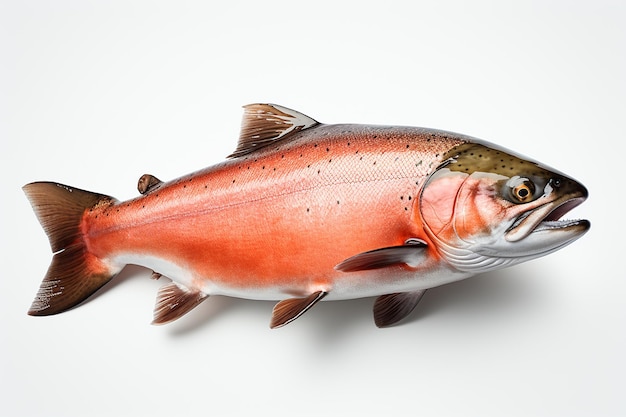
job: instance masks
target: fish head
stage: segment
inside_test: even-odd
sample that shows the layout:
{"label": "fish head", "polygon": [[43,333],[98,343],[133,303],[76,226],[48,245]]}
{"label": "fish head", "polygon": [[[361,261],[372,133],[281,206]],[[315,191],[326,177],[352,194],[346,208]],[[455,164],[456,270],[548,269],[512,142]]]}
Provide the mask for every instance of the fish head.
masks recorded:
{"label": "fish head", "polygon": [[419,199],[419,214],[425,230],[443,258],[458,270],[477,273],[515,264],[549,254],[573,242],[590,229],[590,222],[586,220],[561,220],[562,216],[584,201],[588,195],[586,188],[574,179],[541,164],[490,144],[479,142],[468,142],[451,149],[444,157],[444,162],[429,176],[422,189]]}

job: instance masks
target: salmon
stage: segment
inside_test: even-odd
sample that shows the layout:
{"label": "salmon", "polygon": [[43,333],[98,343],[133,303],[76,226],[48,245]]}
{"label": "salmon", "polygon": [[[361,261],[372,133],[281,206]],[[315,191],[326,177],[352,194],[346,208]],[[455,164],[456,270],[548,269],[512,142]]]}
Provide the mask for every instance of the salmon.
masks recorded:
{"label": "salmon", "polygon": [[137,198],[126,201],[52,182],[35,182],[22,187],[49,239],[54,257],[28,313],[36,316],[56,314],[81,304],[129,264],[144,266],[171,280],[158,291],[153,324],[163,324],[178,319],[213,294],[276,302],[270,324],[273,329],[290,323],[320,301],[375,297],[374,317],[377,327],[391,326],[411,313],[427,289],[546,255],[575,241],[591,227],[588,220],[561,220],[562,216],[587,198],[588,192],[582,184],[551,168],[484,141],[454,133],[424,128],[346,124],[326,125],[296,111],[274,104],[245,105],[240,140],[235,150],[224,162],[165,183],[149,173],[139,178]]}

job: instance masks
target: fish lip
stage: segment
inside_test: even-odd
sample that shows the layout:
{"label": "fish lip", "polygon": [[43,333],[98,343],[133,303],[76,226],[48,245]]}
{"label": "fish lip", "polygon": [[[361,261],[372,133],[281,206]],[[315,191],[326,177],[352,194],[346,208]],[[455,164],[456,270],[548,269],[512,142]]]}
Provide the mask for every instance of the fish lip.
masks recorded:
{"label": "fish lip", "polygon": [[579,219],[568,219],[560,220],[562,216],[585,201],[587,196],[583,192],[579,195],[573,196],[564,196],[554,201],[548,202],[521,214],[505,232],[505,237],[508,242],[515,242],[521,240],[533,233],[539,232],[562,231],[568,230],[584,232],[589,229],[591,223],[587,220]]}

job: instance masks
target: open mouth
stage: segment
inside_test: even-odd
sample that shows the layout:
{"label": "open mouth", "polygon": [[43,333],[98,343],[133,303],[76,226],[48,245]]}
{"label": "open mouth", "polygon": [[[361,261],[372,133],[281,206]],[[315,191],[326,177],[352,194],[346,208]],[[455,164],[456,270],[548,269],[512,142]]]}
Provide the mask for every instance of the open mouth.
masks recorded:
{"label": "open mouth", "polygon": [[570,219],[561,220],[561,217],[583,202],[587,196],[579,196],[573,198],[564,197],[548,203],[539,206],[520,215],[506,232],[505,235],[507,241],[514,242],[523,239],[532,233],[550,231],[570,231],[573,233],[583,232],[589,229],[590,225],[590,221],[581,219],[569,220]]}

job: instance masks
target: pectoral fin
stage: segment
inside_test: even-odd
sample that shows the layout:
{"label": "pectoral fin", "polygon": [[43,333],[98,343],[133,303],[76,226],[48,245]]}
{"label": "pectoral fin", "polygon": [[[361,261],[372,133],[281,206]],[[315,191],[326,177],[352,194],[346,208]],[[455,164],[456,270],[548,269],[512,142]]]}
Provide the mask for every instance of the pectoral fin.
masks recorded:
{"label": "pectoral fin", "polygon": [[329,293],[322,291],[318,291],[305,298],[295,298],[283,300],[278,303],[274,306],[270,327],[271,329],[281,327],[295,320],[307,311],[314,305],[327,295]]}
{"label": "pectoral fin", "polygon": [[420,290],[411,292],[389,294],[378,297],[375,302],[374,307],[374,318],[376,326],[380,328],[391,326],[404,318],[412,312],[423,296],[426,290]]}
{"label": "pectoral fin", "polygon": [[420,264],[425,258],[425,251],[427,244],[421,240],[417,239],[409,239],[404,245],[377,249],[361,253],[353,256],[336,265],[334,269],[344,272],[350,272],[383,268],[394,265],[403,264],[414,267]]}
{"label": "pectoral fin", "polygon": [[177,319],[190,311],[208,297],[208,295],[196,290],[192,290],[174,282],[172,282],[160,288],[157,296],[157,300],[154,312],[154,318],[152,324],[159,325],[168,323]]}

